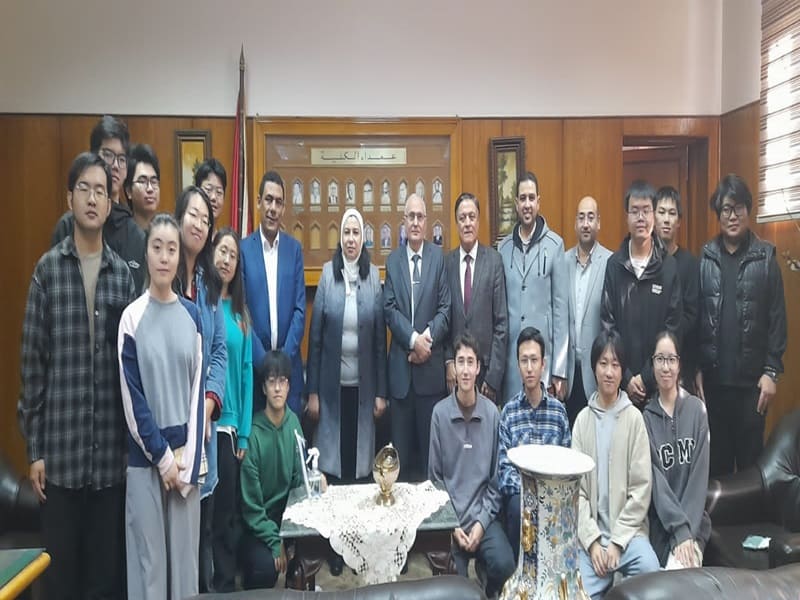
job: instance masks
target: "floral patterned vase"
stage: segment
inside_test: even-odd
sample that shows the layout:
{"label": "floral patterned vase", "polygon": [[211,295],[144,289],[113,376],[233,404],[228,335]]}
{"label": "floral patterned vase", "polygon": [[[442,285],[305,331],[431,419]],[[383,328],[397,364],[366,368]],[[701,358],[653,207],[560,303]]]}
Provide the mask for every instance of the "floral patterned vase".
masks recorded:
{"label": "floral patterned vase", "polygon": [[524,445],[509,450],[508,457],[521,473],[521,489],[520,550],[518,568],[506,583],[500,596],[501,600],[590,600],[582,585],[579,566],[578,515],[579,488],[582,476],[596,467],[593,459],[581,452],[572,449],[549,445]]}

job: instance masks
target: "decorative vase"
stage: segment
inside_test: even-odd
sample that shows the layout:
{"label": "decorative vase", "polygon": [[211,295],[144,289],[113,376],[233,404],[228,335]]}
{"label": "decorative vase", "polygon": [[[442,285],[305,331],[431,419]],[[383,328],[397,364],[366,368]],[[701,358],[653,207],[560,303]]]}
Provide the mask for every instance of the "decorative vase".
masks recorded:
{"label": "decorative vase", "polygon": [[594,460],[585,454],[572,449],[549,445],[524,445],[509,450],[508,457],[521,473],[520,550],[517,570],[507,581],[500,596],[501,600],[590,600],[582,585],[579,564],[579,543],[577,535],[579,490],[582,476],[595,468]]}

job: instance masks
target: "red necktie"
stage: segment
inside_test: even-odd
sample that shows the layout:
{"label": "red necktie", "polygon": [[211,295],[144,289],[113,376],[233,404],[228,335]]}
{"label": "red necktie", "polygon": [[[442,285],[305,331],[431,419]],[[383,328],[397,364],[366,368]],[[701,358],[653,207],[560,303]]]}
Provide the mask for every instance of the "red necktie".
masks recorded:
{"label": "red necktie", "polygon": [[472,259],[471,255],[465,255],[466,266],[464,280],[464,308],[465,314],[469,311],[470,303],[471,303],[472,285],[471,263]]}

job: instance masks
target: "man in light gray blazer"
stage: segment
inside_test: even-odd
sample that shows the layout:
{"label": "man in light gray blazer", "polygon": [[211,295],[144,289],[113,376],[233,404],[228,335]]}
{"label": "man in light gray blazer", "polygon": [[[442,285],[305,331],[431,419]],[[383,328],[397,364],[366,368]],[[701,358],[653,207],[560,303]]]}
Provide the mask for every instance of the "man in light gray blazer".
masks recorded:
{"label": "man in light gray blazer", "polygon": [[592,196],[586,196],[578,203],[575,225],[578,244],[566,252],[566,263],[569,276],[569,305],[570,343],[568,358],[569,392],[566,402],[567,413],[571,427],[581,409],[587,405],[587,400],[596,389],[596,381],[591,366],[590,353],[594,340],[601,330],[600,312],[606,264],[612,252],[597,242],[597,235],[600,228],[600,218],[598,204]]}
{"label": "man in light gray blazer", "polygon": [[464,192],[457,198],[455,205],[455,214],[460,243],[458,248],[451,251],[445,259],[448,285],[451,293],[450,334],[446,350],[446,374],[449,391],[455,388],[456,380],[453,346],[454,340],[468,332],[478,344],[481,369],[476,383],[480,392],[494,402],[499,401],[505,369],[508,337],[508,321],[505,278],[501,256],[496,250],[478,243],[478,236],[480,208],[478,199],[472,194]]}
{"label": "man in light gray blazer", "polygon": [[412,194],[406,200],[404,218],[407,235],[407,244],[396,249],[387,257],[384,290],[384,316],[392,335],[387,367],[391,402],[392,440],[400,456],[400,477],[407,481],[413,478],[425,478],[427,474],[431,417],[434,405],[446,395],[444,359],[444,346],[448,339],[451,296],[446,280],[443,254],[440,248],[424,240],[426,229],[426,205],[418,195]]}
{"label": "man in light gray blazer", "polygon": [[[503,261],[506,282],[509,340],[516,340],[522,330],[534,326],[544,336],[546,369],[542,376],[545,387],[562,402],[566,395],[567,359],[569,341],[568,286],[563,239],[548,227],[546,221],[539,213],[540,201],[537,177],[531,172],[526,172],[519,178],[515,205],[519,219],[512,232],[500,242],[498,249]],[[506,368],[503,387],[503,405],[523,388],[519,368]],[[509,343],[506,365],[517,365],[515,343]]]}

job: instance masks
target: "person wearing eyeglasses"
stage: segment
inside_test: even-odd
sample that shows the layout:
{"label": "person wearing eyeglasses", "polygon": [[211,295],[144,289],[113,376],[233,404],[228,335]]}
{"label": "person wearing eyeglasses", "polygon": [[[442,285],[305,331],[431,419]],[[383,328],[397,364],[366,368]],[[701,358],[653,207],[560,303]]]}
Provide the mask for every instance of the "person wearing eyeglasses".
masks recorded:
{"label": "person wearing eyeglasses", "polygon": [[126,439],[116,346],[119,321],[125,307],[137,297],[135,284],[124,261],[104,242],[104,225],[111,211],[112,176],[108,165],[96,154],[82,153],[73,162],[68,175],[67,202],[72,211],[73,232],[39,259],[30,282],[22,331],[21,364],[21,390],[18,407],[22,433],[26,443],[30,483],[40,504],[42,542],[53,560],[44,575],[44,596],[57,600],[64,598],[122,598],[122,582]]}
{"label": "person wearing eyeglasses", "polygon": [[[547,353],[545,357],[546,365],[542,378],[545,386],[552,395],[563,402],[567,391],[567,370],[569,338],[569,284],[563,239],[550,228],[540,211],[539,181],[534,173],[527,172],[521,175],[517,183],[515,205],[517,213],[517,223],[510,234],[499,243],[498,250],[502,257],[505,273],[507,295],[509,340],[515,340],[524,328],[533,327],[539,330],[544,338]],[[522,386],[519,369],[506,368],[502,396],[504,404],[512,399]],[[514,365],[517,359],[513,342],[507,346],[506,365]]]}
{"label": "person wearing eyeglasses", "polygon": [[[130,142],[128,128],[124,122],[107,114],[99,120],[92,130],[90,136],[90,152],[99,155],[110,168],[112,179],[110,196],[111,202],[111,212],[105,222],[103,233],[103,239],[127,264],[136,285],[137,293],[143,290],[146,270],[145,261],[145,234],[134,222],[131,210],[126,202],[120,202],[122,188],[128,172],[128,154]],[[74,231],[74,219],[72,211],[68,210],[58,221],[51,239],[51,246],[55,246]]]}
{"label": "person wearing eyeglasses", "polygon": [[[218,226],[224,204],[227,181],[226,171],[221,162],[217,159],[212,157],[202,162],[196,169],[194,179],[195,186],[201,188],[206,194],[211,202],[214,219]],[[216,233],[212,231],[212,236]]]}
{"label": "person wearing eyeglasses", "polygon": [[654,235],[654,213],[656,206],[656,191],[648,182],[637,180],[632,183],[625,195],[624,204],[629,232],[616,252],[608,259],[602,295],[601,320],[604,331],[616,330],[622,338],[627,358],[622,384],[632,402],[641,408],[656,388],[650,357],[656,334],[663,330],[671,331],[680,341],[682,310],[682,293],[676,260],[665,249],[659,238]]}
{"label": "person wearing eyeglasses", "polygon": [[128,162],[128,171],[123,188],[135,222],[143,232],[147,229],[160,204],[160,169],[158,159],[152,148],[146,144],[137,144],[131,149]]}
{"label": "person wearing eyeglasses", "polygon": [[711,531],[711,523],[705,507],[708,484],[709,458],[709,437],[708,420],[703,402],[680,386],[681,358],[678,353],[679,344],[672,333],[664,331],[657,335],[652,361],[657,387],[656,393],[650,397],[643,413],[644,421],[648,433],[653,474],[650,514],[650,541],[662,567],[669,569],[693,568],[702,566],[703,553]]}
{"label": "person wearing eyeglasses", "polygon": [[755,463],[763,447],[764,422],[768,406],[775,394],[778,377],[783,371],[782,358],[787,344],[787,320],[782,278],[774,245],[759,238],[750,228],[752,196],[745,180],[731,173],[721,180],[710,200],[710,206],[718,218],[720,234],[704,245],[700,260],[700,365],[702,374],[697,392],[707,402],[709,423],[712,436],[710,471],[714,477],[745,468]]}
{"label": "person wearing eyeglasses", "polygon": [[213,246],[210,232],[214,229],[214,216],[210,201],[203,190],[195,186],[187,186],[176,200],[175,217],[180,226],[181,247],[183,260],[179,266],[177,279],[180,293],[198,306],[202,324],[203,360],[205,411],[205,456],[207,460],[207,473],[200,489],[201,505],[199,557],[199,588],[201,593],[213,591],[212,579],[213,525],[213,494],[218,482],[217,434],[216,425],[222,410],[226,386],[227,352],[225,318],[221,300],[222,280],[213,262]]}

